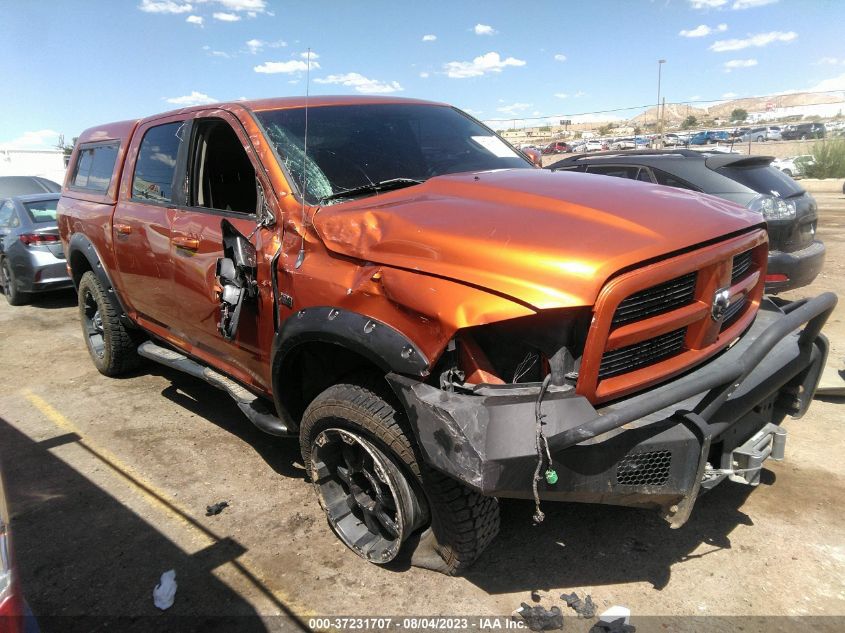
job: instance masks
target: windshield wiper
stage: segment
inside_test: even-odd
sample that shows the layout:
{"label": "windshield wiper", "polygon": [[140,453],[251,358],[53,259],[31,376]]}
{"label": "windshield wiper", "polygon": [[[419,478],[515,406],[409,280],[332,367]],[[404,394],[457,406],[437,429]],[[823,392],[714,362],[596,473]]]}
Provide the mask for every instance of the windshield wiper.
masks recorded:
{"label": "windshield wiper", "polygon": [[394,178],[372,183],[368,183],[364,185],[339,192],[320,198],[320,203],[341,198],[353,197],[369,193],[374,193],[407,187],[423,183],[423,180],[408,178]]}

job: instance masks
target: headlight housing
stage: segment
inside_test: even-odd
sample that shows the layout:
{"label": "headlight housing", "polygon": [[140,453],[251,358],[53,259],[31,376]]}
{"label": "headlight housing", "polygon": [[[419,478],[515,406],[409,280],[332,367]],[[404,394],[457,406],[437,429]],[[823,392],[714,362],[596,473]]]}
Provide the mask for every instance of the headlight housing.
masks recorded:
{"label": "headlight housing", "polygon": [[777,221],[790,220],[796,218],[796,205],[794,201],[770,195],[759,195],[753,199],[747,206],[748,209],[762,214],[767,221]]}

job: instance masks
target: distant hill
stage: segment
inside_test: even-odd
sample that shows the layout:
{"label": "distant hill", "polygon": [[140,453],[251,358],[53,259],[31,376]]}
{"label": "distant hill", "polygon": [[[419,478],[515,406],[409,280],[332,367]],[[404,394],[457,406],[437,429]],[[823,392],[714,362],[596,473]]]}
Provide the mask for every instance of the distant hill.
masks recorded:
{"label": "distant hill", "polygon": [[[792,93],[783,95],[735,99],[713,104],[707,107],[702,108],[679,104],[666,104],[665,108],[664,119],[668,125],[681,123],[687,116],[694,115],[699,121],[704,117],[728,119],[734,109],[744,109],[748,112],[764,112],[771,109],[842,102],[844,95],[835,93],[829,94]],[[633,124],[653,123],[656,119],[658,108],[653,107],[630,119]]]}

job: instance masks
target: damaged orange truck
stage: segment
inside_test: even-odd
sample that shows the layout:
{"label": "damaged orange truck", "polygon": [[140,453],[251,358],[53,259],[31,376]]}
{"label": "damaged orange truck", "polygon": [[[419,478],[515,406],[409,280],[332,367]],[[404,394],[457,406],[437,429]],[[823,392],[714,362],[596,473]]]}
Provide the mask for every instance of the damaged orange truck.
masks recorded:
{"label": "damaged orange truck", "polygon": [[762,216],[715,197],[652,184],[538,169],[481,123],[445,104],[389,98],[319,97],[310,99],[275,99],[204,106],[88,129],[78,138],[59,205],[61,235],[78,296],[82,326],[92,359],[103,375],[114,376],[135,368],[143,357],[187,372],[229,393],[249,420],[271,435],[298,437],[305,466],[333,530],[355,553],[376,564],[398,558],[452,574],[474,562],[500,528],[497,498],[537,499],[536,520],[542,520],[540,501],[604,503],[657,509],[675,527],[687,521],[697,496],[727,478],[756,485],[765,458],[782,459],[786,435],[780,421],[806,413],[829,349],[821,329],[837,301],[832,293],[786,304],[763,296],[768,241]]}

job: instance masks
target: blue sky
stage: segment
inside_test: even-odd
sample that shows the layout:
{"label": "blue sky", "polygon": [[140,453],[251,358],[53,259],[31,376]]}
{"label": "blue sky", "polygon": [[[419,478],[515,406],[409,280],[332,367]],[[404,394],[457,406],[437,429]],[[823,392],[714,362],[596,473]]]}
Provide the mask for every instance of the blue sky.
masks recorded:
{"label": "blue sky", "polygon": [[[312,48],[311,94],[390,94],[449,102],[483,119],[575,114],[656,102],[658,59],[667,59],[662,69],[662,92],[668,102],[768,94],[793,90],[845,90],[845,0],[610,0],[531,2],[454,0],[450,2],[365,1],[205,0],[0,0],[0,75],[5,94],[0,106],[0,146],[52,146],[60,132],[69,140],[87,127],[114,120],[141,117],[194,103],[305,94],[306,48]],[[626,119],[637,111],[618,113]]]}

